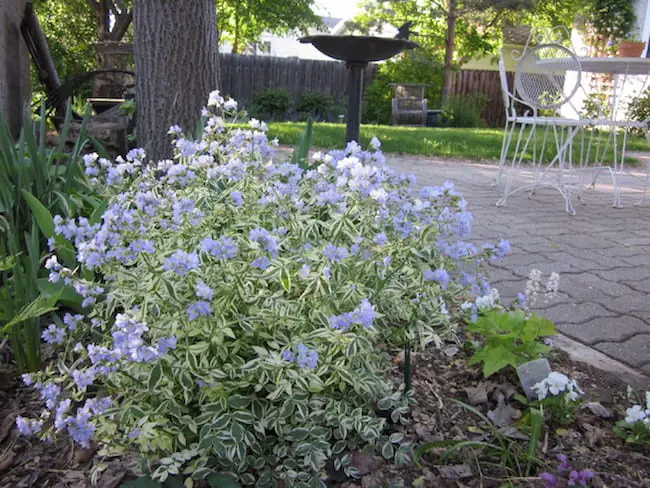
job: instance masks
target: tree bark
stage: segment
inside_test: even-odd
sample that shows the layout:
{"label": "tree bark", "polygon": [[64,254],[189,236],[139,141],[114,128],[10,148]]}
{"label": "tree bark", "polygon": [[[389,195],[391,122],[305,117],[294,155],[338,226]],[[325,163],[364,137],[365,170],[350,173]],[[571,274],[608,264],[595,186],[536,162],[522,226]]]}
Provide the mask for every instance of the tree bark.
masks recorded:
{"label": "tree bark", "polygon": [[457,0],[448,0],[447,13],[447,30],[445,44],[445,55],[443,77],[443,85],[441,95],[441,106],[443,105],[451,90],[451,74],[455,42],[455,36],[457,16]]}
{"label": "tree bark", "polygon": [[169,127],[175,124],[179,125],[186,131],[194,132],[202,107],[206,105],[209,92],[219,87],[219,66],[216,21],[216,9],[214,0],[133,0],[134,17],[136,84],[136,128],[138,145],[144,148],[150,158],[156,160],[170,158],[171,148],[167,134]]}

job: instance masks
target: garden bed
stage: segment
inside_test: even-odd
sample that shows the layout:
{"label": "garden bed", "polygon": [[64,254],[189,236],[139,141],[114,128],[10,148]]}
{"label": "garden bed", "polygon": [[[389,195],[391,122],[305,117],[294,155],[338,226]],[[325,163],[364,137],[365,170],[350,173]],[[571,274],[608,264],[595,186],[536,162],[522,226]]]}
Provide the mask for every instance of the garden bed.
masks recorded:
{"label": "garden bed", "polygon": [[[589,486],[628,488],[650,486],[650,459],[649,454],[628,449],[612,432],[613,423],[625,416],[625,409],[631,403],[626,399],[628,387],[615,376],[579,362],[572,362],[564,353],[555,352],[551,360],[553,369],[574,378],[585,392],[585,402],[598,402],[613,414],[610,419],[602,419],[585,408],[579,411],[573,425],[551,428],[544,427],[538,455],[540,462],[555,468],[557,454],[564,454],[577,471],[588,467],[595,475]],[[504,374],[484,379],[478,367],[467,367],[468,353],[451,345],[442,350],[431,348],[413,358],[413,391],[416,402],[408,416],[409,424],[389,427],[419,444],[439,440],[460,440],[494,442],[488,424],[474,413],[449,399],[473,405],[484,415],[497,406],[497,399],[500,394],[507,398],[517,391],[515,374]],[[105,467],[97,477],[97,486],[108,488],[118,486],[131,477],[128,461],[123,458],[106,459],[80,448],[67,438],[50,444],[19,436],[13,421],[16,415],[33,416],[40,407],[36,392],[23,386],[15,369],[3,364],[0,376],[0,487],[80,487],[91,486],[91,470],[99,465]],[[479,464],[480,450],[470,449],[453,453],[444,460],[444,448],[435,448],[421,458],[421,469],[414,464],[398,466],[379,457],[355,454],[354,463],[363,474],[360,479],[331,481],[329,485],[343,488],[362,487],[479,487],[502,486],[510,479],[514,486],[543,486],[537,475],[546,469],[540,465],[532,470],[529,477],[509,476],[504,469],[498,468],[500,459],[492,459],[497,466],[489,467],[484,460]],[[395,365],[393,373],[396,382],[401,380],[401,366]],[[528,442],[522,439],[510,441],[526,450]],[[509,435],[516,435],[516,422],[510,429]],[[515,408],[524,409],[515,401],[508,401]]]}

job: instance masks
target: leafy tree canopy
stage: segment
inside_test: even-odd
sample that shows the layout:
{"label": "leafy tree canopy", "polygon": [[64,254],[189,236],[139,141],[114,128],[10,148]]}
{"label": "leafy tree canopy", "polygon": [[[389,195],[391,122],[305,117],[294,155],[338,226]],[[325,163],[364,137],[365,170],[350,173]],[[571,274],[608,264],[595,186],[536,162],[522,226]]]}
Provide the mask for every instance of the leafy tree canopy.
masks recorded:
{"label": "leafy tree canopy", "polygon": [[229,42],[233,47],[233,52],[242,52],[247,44],[258,41],[263,32],[271,32],[277,34],[284,34],[293,30],[303,31],[310,27],[320,25],[320,18],[313,11],[314,0],[216,0],[218,17],[217,22],[221,39]]}

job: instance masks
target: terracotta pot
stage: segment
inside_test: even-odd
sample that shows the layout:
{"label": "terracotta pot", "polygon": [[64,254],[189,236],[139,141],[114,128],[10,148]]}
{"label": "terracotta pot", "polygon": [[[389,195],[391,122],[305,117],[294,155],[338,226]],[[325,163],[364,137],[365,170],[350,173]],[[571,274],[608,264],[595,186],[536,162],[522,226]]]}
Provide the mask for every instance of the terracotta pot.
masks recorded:
{"label": "terracotta pot", "polygon": [[619,42],[618,49],[618,57],[640,57],[643,52],[645,46],[644,42],[622,40]]}

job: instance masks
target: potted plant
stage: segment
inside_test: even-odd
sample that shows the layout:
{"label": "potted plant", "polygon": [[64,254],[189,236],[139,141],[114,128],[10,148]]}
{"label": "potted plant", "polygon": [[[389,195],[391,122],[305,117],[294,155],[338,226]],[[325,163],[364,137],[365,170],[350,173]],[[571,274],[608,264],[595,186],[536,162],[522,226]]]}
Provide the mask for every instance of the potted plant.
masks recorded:
{"label": "potted plant", "polygon": [[617,53],[619,57],[640,57],[643,52],[645,47],[645,43],[639,39],[636,35],[632,33],[628,33],[624,38],[619,41]]}
{"label": "potted plant", "polygon": [[[587,8],[585,12],[586,19],[591,28],[592,36],[591,42],[594,47],[599,47],[603,53],[613,53],[608,46],[615,47],[616,41],[623,40],[628,40],[635,29],[637,19],[634,10],[634,0],[592,0]],[[627,43],[622,41],[624,51]]]}

